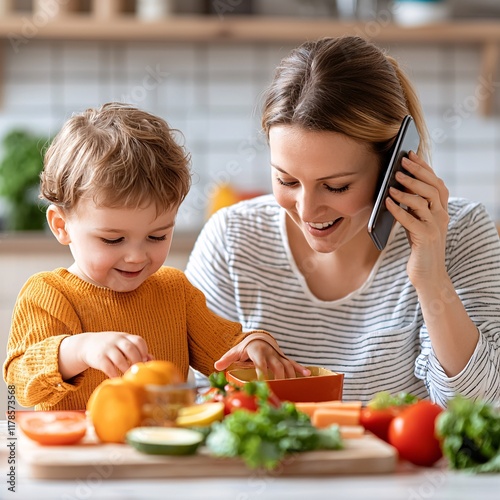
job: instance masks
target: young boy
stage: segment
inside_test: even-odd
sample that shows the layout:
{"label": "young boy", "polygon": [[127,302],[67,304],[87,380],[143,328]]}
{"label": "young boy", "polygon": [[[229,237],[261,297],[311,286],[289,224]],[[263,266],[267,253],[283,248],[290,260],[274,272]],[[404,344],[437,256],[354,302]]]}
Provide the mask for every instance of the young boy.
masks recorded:
{"label": "young boy", "polygon": [[59,242],[70,247],[74,260],[71,266],[37,274],[30,278],[21,291],[14,310],[4,371],[5,382],[16,385],[16,395],[20,404],[42,410],[84,409],[93,389],[106,378],[120,375],[134,363],[154,358],[173,361],[186,377],[190,365],[205,374],[224,369],[235,361],[252,361],[260,372],[270,371],[279,377],[294,377],[296,373],[309,373],[306,369],[285,357],[272,337],[263,330],[242,334],[241,325],[218,317],[206,307],[204,295],[190,284],[182,271],[162,266],[169,252],[177,212],[190,187],[189,155],[174,141],[174,133],[162,119],[132,107],[117,103],[109,103],[98,109],[90,109],[69,119],[47,150],[41,180],[41,197],[50,203],[46,213],[49,227]]}

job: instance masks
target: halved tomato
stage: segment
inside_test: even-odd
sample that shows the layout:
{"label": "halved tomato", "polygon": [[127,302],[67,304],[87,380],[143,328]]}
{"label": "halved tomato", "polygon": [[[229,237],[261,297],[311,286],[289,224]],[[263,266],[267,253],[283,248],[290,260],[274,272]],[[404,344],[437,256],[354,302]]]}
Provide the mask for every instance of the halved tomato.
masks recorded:
{"label": "halved tomato", "polygon": [[31,439],[43,445],[68,445],[77,443],[85,436],[87,428],[86,416],[84,412],[74,411],[42,411],[38,412],[18,412],[17,415],[18,424],[24,434]]}

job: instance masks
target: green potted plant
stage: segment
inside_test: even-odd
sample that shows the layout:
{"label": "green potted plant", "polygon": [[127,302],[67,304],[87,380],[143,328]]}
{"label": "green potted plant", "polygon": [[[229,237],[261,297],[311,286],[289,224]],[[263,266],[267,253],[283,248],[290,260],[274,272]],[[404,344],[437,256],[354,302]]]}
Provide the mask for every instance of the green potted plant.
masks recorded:
{"label": "green potted plant", "polygon": [[40,202],[38,198],[39,176],[43,166],[43,155],[48,143],[47,139],[22,130],[13,130],[4,137],[2,144],[3,154],[0,161],[0,195],[5,201],[7,205],[7,214],[5,224],[5,229],[13,231],[36,230],[43,230],[45,223],[45,214],[41,209]]}

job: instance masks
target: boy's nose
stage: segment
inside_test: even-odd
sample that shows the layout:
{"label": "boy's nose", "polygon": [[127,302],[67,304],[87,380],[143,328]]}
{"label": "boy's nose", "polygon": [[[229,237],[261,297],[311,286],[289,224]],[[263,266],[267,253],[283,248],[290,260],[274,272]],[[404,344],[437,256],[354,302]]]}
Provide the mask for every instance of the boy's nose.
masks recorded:
{"label": "boy's nose", "polygon": [[143,262],[145,261],[147,257],[147,253],[146,252],[143,248],[139,247],[133,247],[135,248],[130,248],[127,252],[124,258],[125,262]]}

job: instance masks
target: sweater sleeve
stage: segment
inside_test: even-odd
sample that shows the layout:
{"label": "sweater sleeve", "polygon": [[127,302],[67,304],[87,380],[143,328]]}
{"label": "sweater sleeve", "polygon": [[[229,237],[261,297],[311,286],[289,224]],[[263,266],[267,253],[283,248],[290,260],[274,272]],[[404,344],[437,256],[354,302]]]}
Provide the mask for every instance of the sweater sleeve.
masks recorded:
{"label": "sweater sleeve", "polygon": [[266,340],[271,345],[282,355],[275,340],[269,333],[258,330],[243,333],[241,324],[223,318],[208,309],[204,294],[194,286],[185,277],[185,284],[188,330],[189,358],[191,366],[205,375],[208,375],[214,371],[214,363],[231,348],[249,337],[248,342],[254,339]]}
{"label": "sweater sleeve", "polygon": [[431,399],[445,407],[450,398],[459,393],[470,398],[479,398],[492,401],[500,399],[500,244],[496,227],[482,205],[468,205],[466,213],[459,214],[449,230],[447,262],[449,274],[457,292],[469,316],[479,330],[479,339],[475,349],[467,364],[460,373],[452,377],[448,377],[439,362],[433,350],[424,326],[421,333],[422,351],[417,360],[416,375],[425,380]]}
{"label": "sweater sleeve", "polygon": [[237,306],[235,300],[235,288],[234,279],[231,275],[228,260],[228,242],[226,237],[229,212],[227,208],[223,208],[213,215],[204,226],[198,237],[186,267],[186,275],[192,284],[204,293],[208,307],[217,314],[233,321],[238,321]]}
{"label": "sweater sleeve", "polygon": [[60,345],[63,339],[72,334],[81,332],[80,322],[73,309],[67,301],[63,294],[50,285],[39,275],[35,275],[25,284],[18,297],[14,310],[7,348],[7,357],[3,367],[4,378],[7,384],[15,386],[16,398],[20,405],[28,407],[43,403],[55,405],[70,392],[78,389],[81,378],[76,376],[71,383],[64,382],[59,371],[58,357]]}

